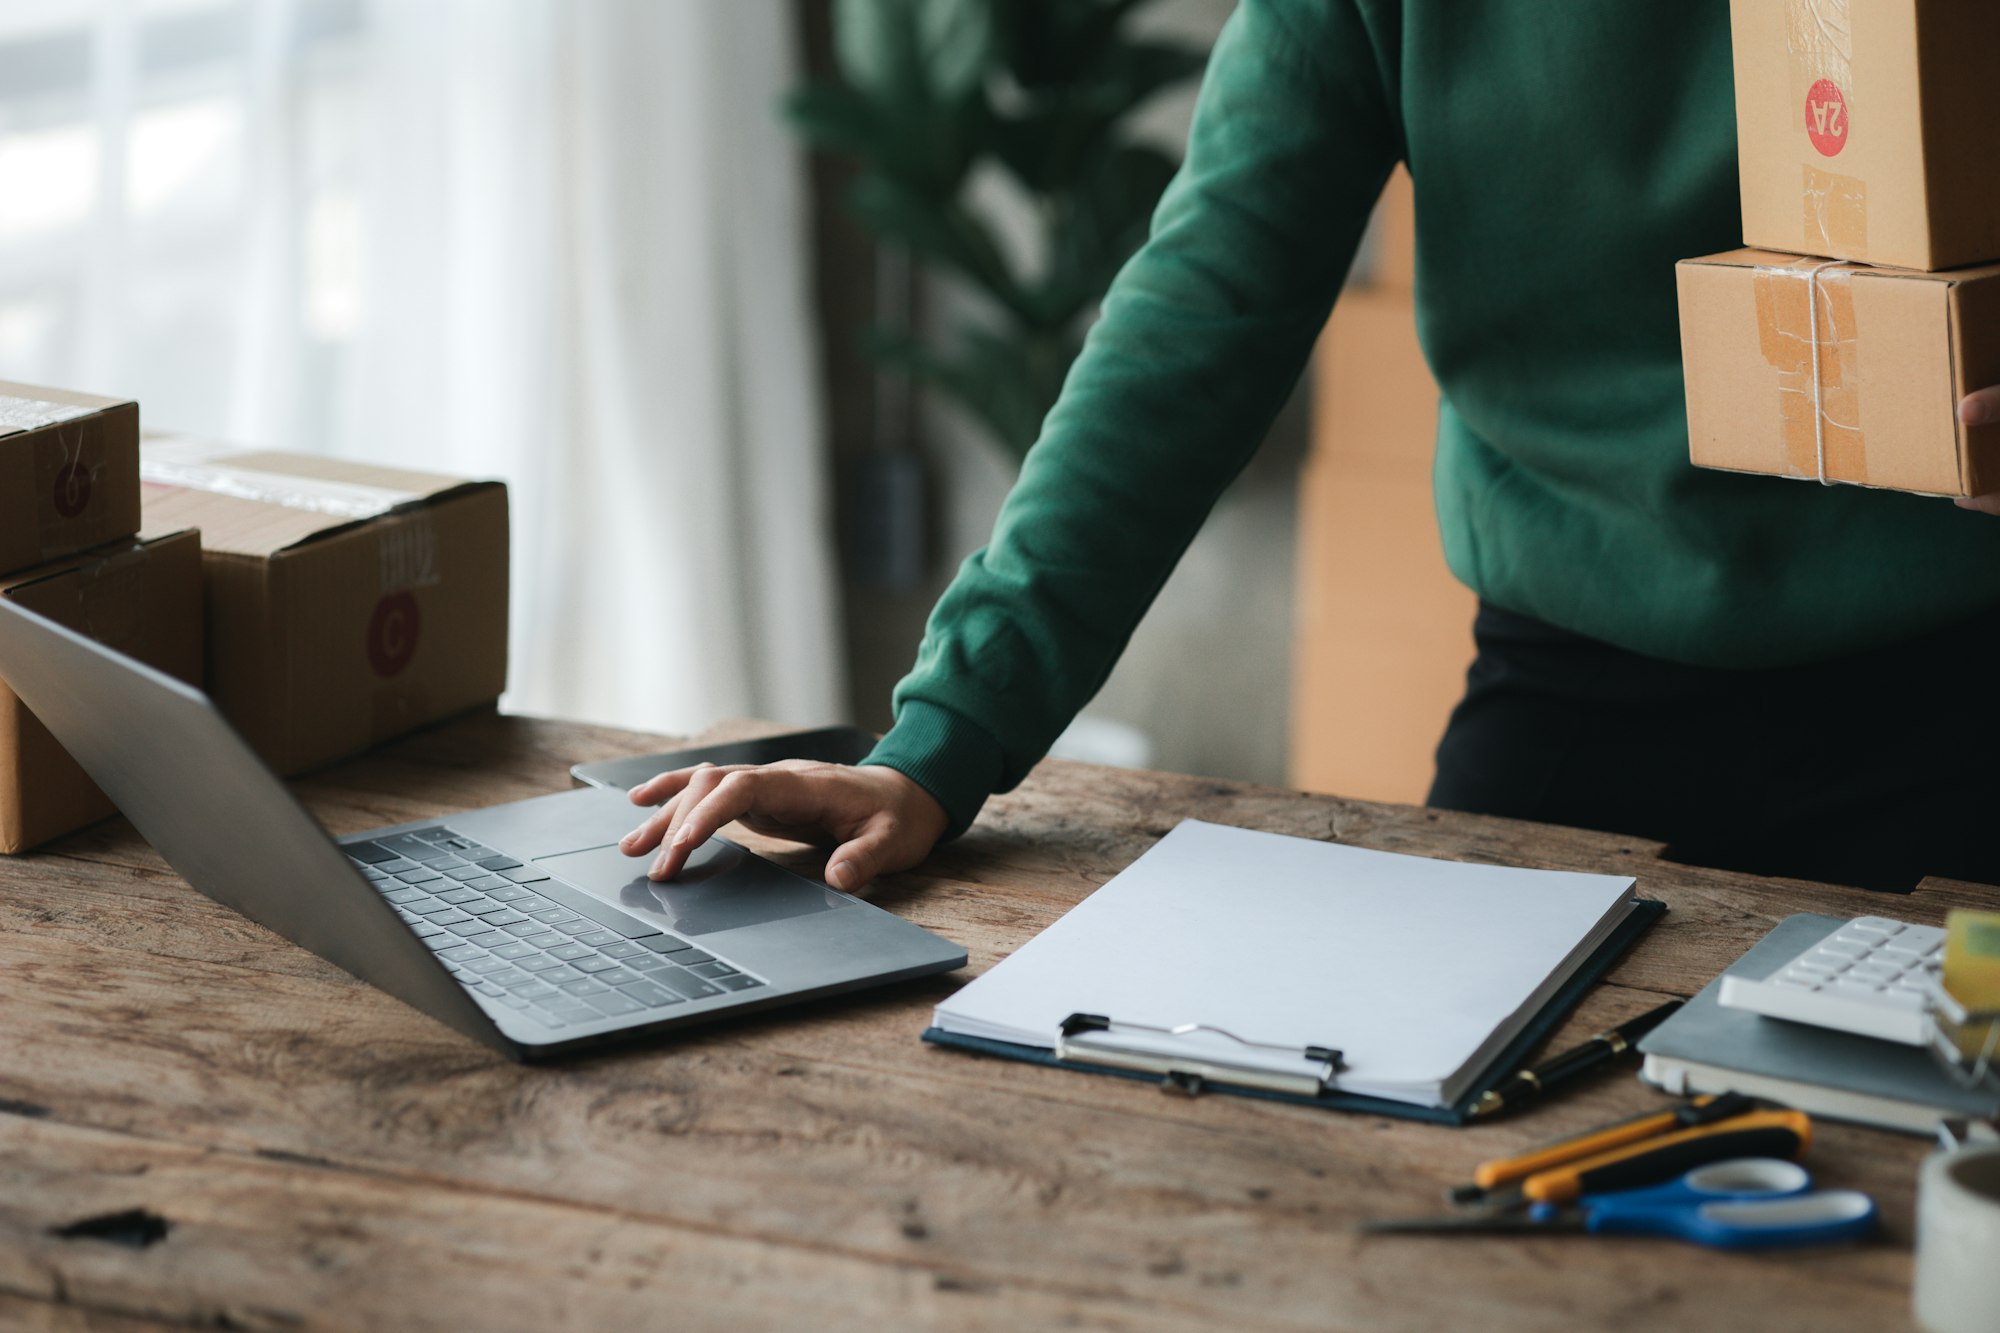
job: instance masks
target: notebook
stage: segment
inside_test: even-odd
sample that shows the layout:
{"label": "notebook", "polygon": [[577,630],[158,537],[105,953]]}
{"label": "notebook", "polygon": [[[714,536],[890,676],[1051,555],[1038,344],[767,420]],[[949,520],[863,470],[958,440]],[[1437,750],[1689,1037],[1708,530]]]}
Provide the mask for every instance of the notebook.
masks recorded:
{"label": "notebook", "polygon": [[[1949,1076],[1927,1049],[1789,1021],[1720,1005],[1720,976],[1638,1044],[1646,1058],[1641,1077],[1673,1094],[1739,1092],[1778,1101],[1813,1114],[1928,1136],[1944,1116],[1993,1117],[2000,1114],[2000,1089],[1989,1083],[1968,1089]],[[1761,980],[1848,920],[1844,917],[1797,913],[1781,922],[1723,973]]]}
{"label": "notebook", "polygon": [[1192,821],[1181,823],[1133,864],[1008,958],[938,1005],[926,1039],[1021,1058],[1109,1064],[1113,1047],[1128,1055],[1204,1070],[1227,1091],[1229,1069],[1312,1080],[1301,1098],[1336,1105],[1396,1107],[1454,1121],[1489,1078],[1497,1078],[1664,907],[1632,898],[1632,878],[1442,861]]}

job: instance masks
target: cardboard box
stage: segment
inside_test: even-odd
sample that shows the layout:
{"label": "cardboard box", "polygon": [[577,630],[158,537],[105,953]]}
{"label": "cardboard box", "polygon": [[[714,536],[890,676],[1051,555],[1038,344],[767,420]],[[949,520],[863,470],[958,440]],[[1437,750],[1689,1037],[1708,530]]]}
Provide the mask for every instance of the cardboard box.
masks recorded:
{"label": "cardboard box", "polygon": [[1348,276],[1348,289],[1412,292],[1415,282],[1414,185],[1405,165],[1398,164],[1384,185]]}
{"label": "cardboard box", "polygon": [[1299,788],[1361,798],[1417,803],[1424,799],[1434,774],[1434,754],[1475,652],[1471,632],[1477,597],[1451,574],[1443,558],[1432,485],[1438,392],[1418,345],[1413,297],[1407,289],[1350,290],[1341,296],[1317,352],[1313,372],[1313,445],[1301,478],[1289,780]]}
{"label": "cardboard box", "polygon": [[1992,67],[2000,47],[2000,5],[1987,0],[1731,0],[1741,199],[1745,245],[1934,271],[2000,259],[2000,117],[1991,104]]}
{"label": "cardboard box", "polygon": [[340,758],[423,724],[493,700],[504,689],[507,657],[508,505],[504,485],[148,433],[142,451],[146,529],[197,526],[203,531],[208,690],[224,713],[275,770],[290,774]]}
{"label": "cardboard box", "polygon": [[2000,426],[1966,427],[1957,420],[1957,403],[1969,391],[2000,383],[2000,264],[1941,273],[1869,267],[1751,249],[1681,261],[1677,270],[1691,458],[1699,466],[1942,495],[1983,494],[2000,488]]}
{"label": "cardboard box", "polygon": [[138,463],[139,420],[137,403],[0,381],[0,573],[22,569],[136,534],[140,526]]}
{"label": "cardboard box", "polygon": [[[1,596],[195,685],[201,683],[202,598],[198,534],[185,531],[143,540],[127,540],[0,579]],[[20,852],[114,813],[113,804],[4,684],[0,684],[0,852]]]}

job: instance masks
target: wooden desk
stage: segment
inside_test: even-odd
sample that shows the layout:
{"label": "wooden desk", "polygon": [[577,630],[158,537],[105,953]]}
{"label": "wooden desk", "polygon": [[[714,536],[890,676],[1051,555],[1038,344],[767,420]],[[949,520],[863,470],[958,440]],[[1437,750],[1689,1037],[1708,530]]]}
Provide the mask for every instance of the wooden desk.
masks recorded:
{"label": "wooden desk", "polygon": [[[986,1060],[918,1043],[930,1006],[964,978],[944,977],[556,1067],[517,1067],[199,896],[117,820],[0,866],[0,1327],[125,1330],[165,1322],[245,1329],[969,1328],[1890,1329],[1906,1326],[1916,1139],[1827,1125],[1809,1159],[1824,1184],[1869,1189],[1884,1205],[1885,1238],[1859,1248],[1746,1258],[1660,1243],[1581,1239],[1360,1239],[1356,1218],[1426,1209],[1477,1160],[1661,1101],[1630,1077],[1612,1077],[1515,1121],[1461,1131],[1221,1097],[1173,1099],[1145,1085]],[[1633,874],[1673,911],[1585,1004],[1563,1041],[1694,989],[1790,911],[1880,909],[1868,894],[1668,865],[1629,839],[1212,782],[1050,763],[923,870],[878,888],[874,901],[966,945],[973,975],[1032,936],[1186,815],[1399,851]],[[487,715],[432,731],[302,783],[304,797],[336,832],[358,830],[563,788],[567,761],[661,748],[657,737]],[[53,1233],[80,1221],[137,1209],[167,1221],[165,1238],[147,1247]],[[1924,921],[1991,891],[1936,882],[1895,908]]]}

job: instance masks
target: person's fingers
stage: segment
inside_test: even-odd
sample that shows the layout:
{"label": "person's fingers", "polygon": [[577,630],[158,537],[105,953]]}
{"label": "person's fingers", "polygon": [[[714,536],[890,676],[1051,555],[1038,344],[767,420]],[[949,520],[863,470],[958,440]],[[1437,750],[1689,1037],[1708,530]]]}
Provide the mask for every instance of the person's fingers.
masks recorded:
{"label": "person's fingers", "polygon": [[661,775],[650,782],[665,785],[664,779],[676,779],[674,794],[620,842],[621,849],[627,856],[637,856],[649,850],[671,835],[675,821],[691,800],[697,800],[711,788],[722,771],[712,764],[703,764],[694,768]]}
{"label": "person's fingers", "polygon": [[673,842],[691,811],[740,769],[735,768],[709,767],[695,773],[673,802],[663,829],[659,844],[663,847]]}
{"label": "person's fingers", "polygon": [[830,856],[826,873],[827,883],[844,892],[853,892],[869,884],[878,874],[908,866],[894,864],[894,845],[899,831],[897,823],[886,814],[878,814],[867,822],[858,835],[837,847]]}
{"label": "person's fingers", "polygon": [[665,835],[672,819],[679,798],[675,797],[647,815],[641,824],[625,835],[620,842],[620,849],[626,856],[638,856],[656,846]]}
{"label": "person's fingers", "polygon": [[2000,386],[1993,386],[1969,394],[1959,403],[1958,418],[1963,424],[1976,426],[2000,422]]}
{"label": "person's fingers", "polygon": [[720,776],[698,797],[693,783],[683,792],[678,802],[682,809],[660,847],[660,851],[649,870],[648,878],[662,881],[677,875],[691,853],[727,824],[751,811],[765,793],[795,779],[788,771],[767,769],[762,771],[737,771]]}
{"label": "person's fingers", "polygon": [[714,765],[706,763],[690,767],[662,772],[631,788],[627,795],[634,804],[649,806],[660,804],[678,793],[685,785],[691,775],[700,769]]}
{"label": "person's fingers", "polygon": [[1954,502],[1958,507],[1991,515],[2000,513],[2000,493],[1990,493],[1985,495],[1965,497],[1955,497]]}

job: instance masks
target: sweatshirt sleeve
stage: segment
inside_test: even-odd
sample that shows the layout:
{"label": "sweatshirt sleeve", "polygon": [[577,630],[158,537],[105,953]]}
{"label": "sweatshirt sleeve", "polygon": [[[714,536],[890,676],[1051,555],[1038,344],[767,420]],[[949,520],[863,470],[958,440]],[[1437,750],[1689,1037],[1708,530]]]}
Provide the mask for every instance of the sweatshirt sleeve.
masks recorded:
{"label": "sweatshirt sleeve", "polygon": [[1104,682],[1127,640],[1219,497],[1257,448],[1298,377],[1336,298],[1373,204],[1399,154],[1400,136],[1387,87],[1393,56],[1363,22],[1354,0],[1244,0],[1225,25],[1204,77],[1184,163],[1157,207],[1149,238],[1118,275],[986,545],[967,559],[932,613],[914,667],[894,691],[895,724],[865,763],[891,765],[925,787],[947,808],[950,837],[965,830],[988,794],[1015,786]]}

